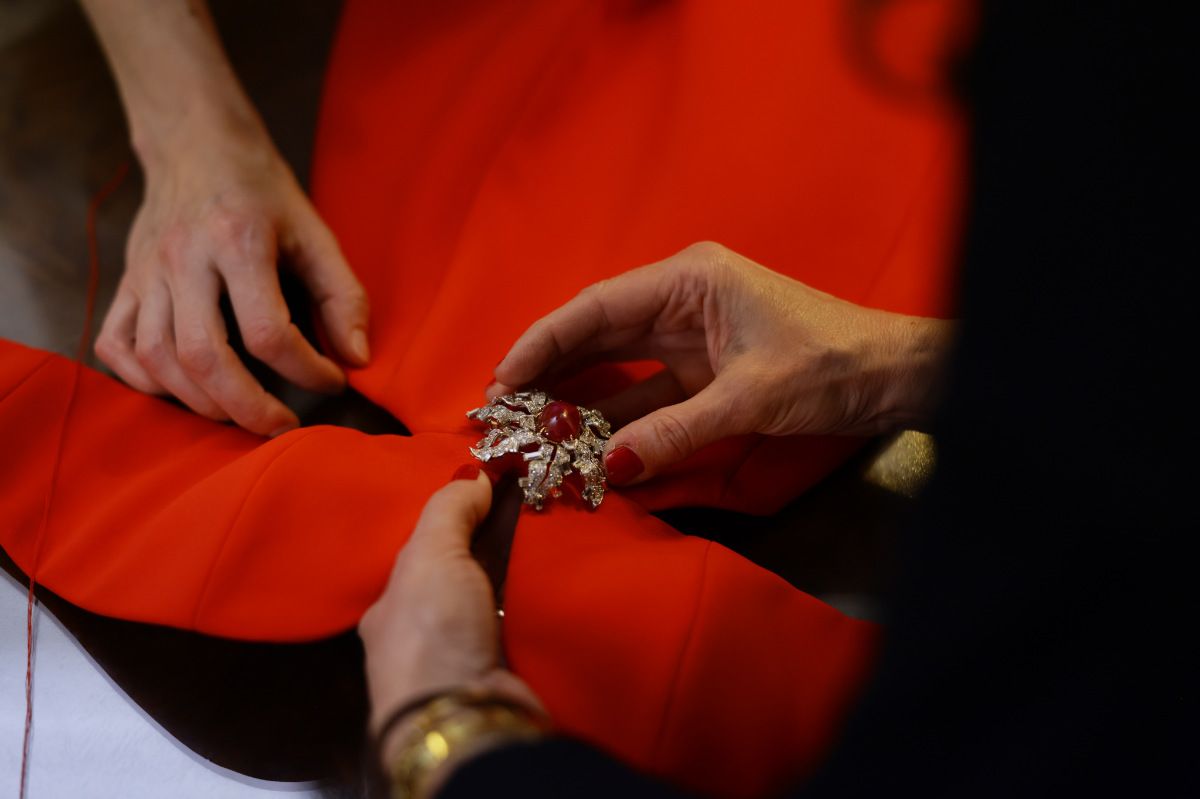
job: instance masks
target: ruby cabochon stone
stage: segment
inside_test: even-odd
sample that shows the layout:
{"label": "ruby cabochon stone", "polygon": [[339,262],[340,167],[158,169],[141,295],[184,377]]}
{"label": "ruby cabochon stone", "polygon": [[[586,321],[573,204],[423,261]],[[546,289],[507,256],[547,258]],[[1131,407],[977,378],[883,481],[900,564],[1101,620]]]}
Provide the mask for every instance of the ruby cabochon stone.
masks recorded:
{"label": "ruby cabochon stone", "polygon": [[582,432],[583,426],[581,414],[577,405],[564,401],[557,400],[547,403],[538,415],[537,420],[539,427],[550,440],[559,443],[576,437]]}

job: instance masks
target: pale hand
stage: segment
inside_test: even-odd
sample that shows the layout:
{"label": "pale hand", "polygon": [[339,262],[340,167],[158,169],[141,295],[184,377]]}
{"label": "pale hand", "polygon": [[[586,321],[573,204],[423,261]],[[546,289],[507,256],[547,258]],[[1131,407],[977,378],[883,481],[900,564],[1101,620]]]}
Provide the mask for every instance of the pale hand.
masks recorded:
{"label": "pale hand", "polygon": [[278,270],[282,254],[310,292],[326,331],[342,362],[362,366],[368,360],[366,294],[340,252],[338,245],[266,135],[256,129],[249,132],[183,132],[173,144],[175,157],[164,157],[147,166],[145,197],[128,239],[125,271],[96,343],[97,356],[131,386],[148,393],[172,394],[198,413],[215,420],[230,420],[261,435],[276,435],[298,426],[295,414],[261,387],[231,348],[219,306],[220,294],[227,291],[241,336],[250,354],[296,385],[319,392],[336,392],[346,384],[342,367],[313,348],[292,321],[281,292]]}

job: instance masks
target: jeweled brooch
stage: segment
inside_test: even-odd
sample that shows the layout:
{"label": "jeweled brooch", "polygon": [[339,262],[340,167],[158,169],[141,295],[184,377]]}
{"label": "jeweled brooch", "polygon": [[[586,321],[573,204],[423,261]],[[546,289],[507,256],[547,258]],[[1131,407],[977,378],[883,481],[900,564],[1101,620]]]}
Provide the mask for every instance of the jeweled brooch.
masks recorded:
{"label": "jeweled brooch", "polygon": [[467,417],[485,424],[491,429],[470,451],[473,456],[484,463],[508,458],[514,467],[524,467],[524,475],[517,480],[524,493],[524,502],[541,511],[547,499],[562,497],[564,487],[573,491],[593,509],[600,505],[605,494],[606,472],[603,462],[603,448],[610,435],[610,425],[599,412],[552,398],[545,391],[519,391],[494,398],[486,405],[468,412]]}

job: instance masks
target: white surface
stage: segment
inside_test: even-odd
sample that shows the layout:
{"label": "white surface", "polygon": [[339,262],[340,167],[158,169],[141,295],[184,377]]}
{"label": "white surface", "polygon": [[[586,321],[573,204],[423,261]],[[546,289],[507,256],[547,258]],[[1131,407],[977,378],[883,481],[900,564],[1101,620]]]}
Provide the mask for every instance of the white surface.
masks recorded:
{"label": "white surface", "polygon": [[[119,689],[43,606],[35,611],[34,720],[27,799],[80,798],[99,797],[197,799],[316,799],[322,795],[312,783],[279,783],[253,779],[227,770],[198,757],[163,730]],[[0,570],[0,796],[17,796],[25,710],[24,699],[26,590]]]}

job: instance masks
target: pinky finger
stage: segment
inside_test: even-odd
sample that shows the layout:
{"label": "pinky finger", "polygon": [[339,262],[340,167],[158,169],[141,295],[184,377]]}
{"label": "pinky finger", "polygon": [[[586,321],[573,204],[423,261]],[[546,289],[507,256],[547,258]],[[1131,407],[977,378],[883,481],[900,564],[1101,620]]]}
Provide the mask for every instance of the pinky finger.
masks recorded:
{"label": "pinky finger", "polygon": [[118,291],[95,342],[94,349],[98,358],[128,385],[147,394],[166,394],[165,388],[151,376],[138,360],[134,347],[138,302],[129,292]]}

